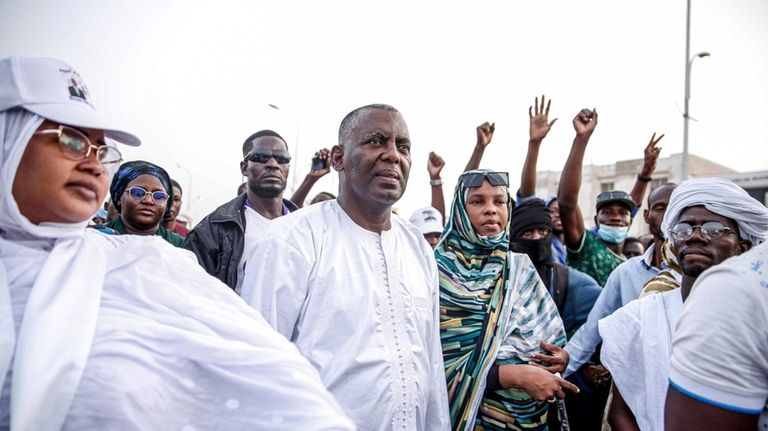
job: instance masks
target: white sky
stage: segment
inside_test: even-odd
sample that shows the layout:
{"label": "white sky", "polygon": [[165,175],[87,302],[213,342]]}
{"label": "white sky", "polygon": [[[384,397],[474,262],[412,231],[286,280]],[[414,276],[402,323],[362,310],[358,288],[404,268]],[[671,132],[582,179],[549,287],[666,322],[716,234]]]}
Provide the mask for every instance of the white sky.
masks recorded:
{"label": "white sky", "polygon": [[[257,130],[270,127],[283,135],[291,146],[298,183],[308,171],[313,151],[336,144],[338,123],[348,111],[368,103],[389,103],[400,109],[410,127],[413,157],[409,186],[398,206],[406,217],[415,208],[429,204],[427,153],[435,150],[447,160],[444,172],[448,205],[455,181],[475,144],[475,127],[486,120],[495,121],[498,129],[482,166],[510,172],[516,188],[527,145],[527,108],[541,92],[553,99],[551,115],[560,118],[544,143],[539,162],[539,170],[561,170],[573,139],[571,120],[581,107],[596,107],[601,118],[584,162],[602,164],[639,157],[652,132],[664,132],[662,157],[682,151],[682,117],[685,52],[685,0],[653,0],[626,2],[602,0],[530,2],[294,1],[212,1],[0,0],[0,55],[51,56],[68,62],[83,75],[99,110],[107,112],[144,140],[142,148],[121,148],[127,159],[147,159],[165,167],[181,182],[196,221],[233,196],[242,179],[238,167],[243,139]],[[740,171],[768,170],[768,2],[761,0],[694,0],[692,5],[691,54],[709,50],[712,56],[694,61],[691,105],[690,152]],[[316,184],[309,197],[323,190],[337,192],[337,176],[333,172]],[[270,102],[284,111],[268,108]],[[300,136],[296,154],[297,124]]]}

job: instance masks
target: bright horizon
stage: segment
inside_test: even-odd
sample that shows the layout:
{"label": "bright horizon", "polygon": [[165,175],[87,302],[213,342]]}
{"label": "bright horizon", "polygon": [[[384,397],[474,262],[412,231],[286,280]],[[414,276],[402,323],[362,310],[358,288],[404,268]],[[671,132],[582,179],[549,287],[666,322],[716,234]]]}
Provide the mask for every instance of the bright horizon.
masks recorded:
{"label": "bright horizon", "polygon": [[[352,109],[370,103],[387,103],[399,108],[408,123],[413,144],[411,173],[407,191],[397,206],[405,217],[430,200],[426,163],[428,151],[436,151],[448,162],[443,175],[448,206],[455,183],[475,144],[475,127],[485,121],[496,122],[496,133],[481,166],[510,172],[513,191],[517,186],[527,146],[528,106],[543,93],[552,100],[551,118],[559,118],[540,151],[538,170],[562,170],[574,134],[570,119],[582,108],[597,108],[601,118],[586,154],[584,164],[606,164],[640,157],[652,133],[664,133],[661,158],[682,151],[685,38],[685,1],[654,0],[630,4],[599,0],[516,4],[504,2],[446,3],[368,2],[138,1],[126,2],[77,0],[72,2],[0,0],[0,55],[54,56],[70,64],[82,74],[98,107],[144,141],[142,148],[120,148],[127,159],[147,159],[164,167],[185,187],[185,207],[190,202],[195,222],[232,197],[242,179],[238,167],[243,139],[259,129],[274,129],[285,137],[294,158],[286,198],[295,172],[297,185],[308,171],[313,151],[335,144],[339,121]],[[693,61],[690,116],[689,152],[742,172],[768,169],[768,25],[768,2],[757,0],[729,2],[702,0],[691,3],[691,55],[707,50],[711,56]],[[321,191],[337,192],[337,175],[333,172],[316,184],[308,198]]]}

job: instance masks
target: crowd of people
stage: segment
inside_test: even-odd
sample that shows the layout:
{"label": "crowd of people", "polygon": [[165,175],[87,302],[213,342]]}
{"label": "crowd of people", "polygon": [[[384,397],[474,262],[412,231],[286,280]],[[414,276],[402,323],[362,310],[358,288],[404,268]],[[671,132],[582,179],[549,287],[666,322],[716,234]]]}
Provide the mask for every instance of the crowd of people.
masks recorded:
{"label": "crowd of people", "polygon": [[[551,100],[537,96],[529,110],[529,143],[518,190],[511,192],[509,173],[480,168],[497,126],[487,121],[477,127],[477,141],[447,207],[441,173],[447,161],[432,151],[427,159],[432,201],[406,218],[392,211],[408,185],[413,147],[404,115],[391,105],[373,104],[354,109],[341,119],[337,144],[314,153],[311,170],[291,197],[284,196],[292,158],[285,140],[273,129],[258,130],[243,141],[240,171],[246,179],[235,195],[189,230],[178,218],[182,202],[182,187],[154,162],[122,160],[121,145],[138,146],[141,140],[97,112],[81,76],[67,64],[55,59],[11,57],[0,60],[0,356],[0,430],[160,429],[199,430],[604,430],[757,430],[768,426],[768,207],[732,182],[721,178],[695,178],[649,190],[663,135],[651,137],[633,189],[605,191],[596,197],[594,227],[586,227],[579,202],[584,154],[598,123],[597,109],[581,109],[572,120],[575,135],[555,196],[536,197],[538,151],[557,119],[550,119]],[[304,206],[316,181],[334,170],[340,179],[338,193],[320,192]],[[649,228],[648,240],[628,237],[629,228],[640,209]]]}

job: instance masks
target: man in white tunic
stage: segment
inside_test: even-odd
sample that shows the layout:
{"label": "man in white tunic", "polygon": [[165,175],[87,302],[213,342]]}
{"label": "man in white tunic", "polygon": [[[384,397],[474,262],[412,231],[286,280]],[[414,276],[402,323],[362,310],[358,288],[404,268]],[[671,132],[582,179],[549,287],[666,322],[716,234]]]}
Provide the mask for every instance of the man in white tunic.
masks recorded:
{"label": "man in white tunic", "polygon": [[680,288],[660,293],[653,293],[631,302],[613,314],[599,321],[599,329],[603,342],[601,360],[614,377],[615,389],[609,419],[614,429],[664,430],[664,405],[667,391],[673,333],[685,301],[694,283],[702,272],[764,241],[768,235],[768,209],[733,182],[719,178],[702,178],[685,181],[672,192],[661,229],[672,243],[683,272]]}
{"label": "man in white tunic", "polygon": [[310,206],[274,221],[264,236],[257,241],[248,260],[241,296],[262,314],[275,329],[290,339],[319,371],[323,382],[361,430],[443,430],[449,427],[445,381],[439,334],[439,308],[436,264],[431,249],[418,229],[392,214],[392,205],[403,195],[409,174],[411,145],[407,126],[401,114],[389,105],[370,105],[354,110],[343,119],[339,132],[339,144],[332,149],[331,164],[341,177],[338,200]]}

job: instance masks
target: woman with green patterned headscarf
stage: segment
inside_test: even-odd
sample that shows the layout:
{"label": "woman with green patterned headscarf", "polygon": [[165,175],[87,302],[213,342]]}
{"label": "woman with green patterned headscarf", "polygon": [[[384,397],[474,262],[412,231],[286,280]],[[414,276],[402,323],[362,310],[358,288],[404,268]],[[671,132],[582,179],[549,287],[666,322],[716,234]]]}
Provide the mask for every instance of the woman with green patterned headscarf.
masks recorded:
{"label": "woman with green patterned headscarf", "polygon": [[[463,173],[457,185],[451,212],[445,231],[435,251],[439,271],[441,314],[441,338],[446,371],[452,429],[457,430],[509,429],[518,430],[547,430],[548,403],[565,396],[563,389],[578,391],[575,386],[559,377],[555,372],[563,370],[567,363],[567,353],[559,347],[565,343],[565,332],[555,304],[538,276],[534,266],[526,255],[510,252],[508,230],[509,212],[508,173],[476,170]],[[543,354],[543,349],[555,355]]]}

